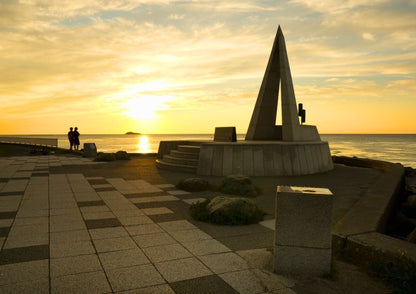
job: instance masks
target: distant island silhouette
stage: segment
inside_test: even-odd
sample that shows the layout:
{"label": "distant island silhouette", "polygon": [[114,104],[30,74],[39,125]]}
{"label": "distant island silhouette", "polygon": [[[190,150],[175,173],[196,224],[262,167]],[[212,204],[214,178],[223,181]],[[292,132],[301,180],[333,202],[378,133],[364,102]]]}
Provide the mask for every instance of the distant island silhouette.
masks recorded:
{"label": "distant island silhouette", "polygon": [[142,133],[132,132],[127,132],[124,134],[129,135],[139,135]]}

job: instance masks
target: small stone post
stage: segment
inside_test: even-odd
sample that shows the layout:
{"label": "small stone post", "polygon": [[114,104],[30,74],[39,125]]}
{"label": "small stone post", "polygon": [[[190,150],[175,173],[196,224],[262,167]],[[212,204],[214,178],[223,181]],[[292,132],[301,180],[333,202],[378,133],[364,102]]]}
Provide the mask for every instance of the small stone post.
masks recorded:
{"label": "small stone post", "polygon": [[84,143],[84,157],[96,157],[97,155],[97,149],[95,143]]}
{"label": "small stone post", "polygon": [[274,270],[276,273],[314,276],[319,276],[330,273],[331,259],[331,230],[333,198],[331,191],[325,188],[277,186],[276,205],[275,241],[274,254]]}

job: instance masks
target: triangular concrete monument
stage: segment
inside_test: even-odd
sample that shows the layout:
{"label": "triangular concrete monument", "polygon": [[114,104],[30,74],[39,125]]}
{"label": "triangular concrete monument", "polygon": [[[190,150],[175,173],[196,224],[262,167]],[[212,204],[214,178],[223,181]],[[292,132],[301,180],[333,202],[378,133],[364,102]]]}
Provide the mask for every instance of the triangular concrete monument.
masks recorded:
{"label": "triangular concrete monument", "polygon": [[[299,121],[297,106],[284,37],[281,29],[279,25],[266,70],[264,76],[250,123],[245,140],[271,140],[294,141],[320,141],[320,137],[315,126],[301,125]],[[282,125],[276,126],[276,119],[279,89],[279,81],[281,86],[282,112]]]}

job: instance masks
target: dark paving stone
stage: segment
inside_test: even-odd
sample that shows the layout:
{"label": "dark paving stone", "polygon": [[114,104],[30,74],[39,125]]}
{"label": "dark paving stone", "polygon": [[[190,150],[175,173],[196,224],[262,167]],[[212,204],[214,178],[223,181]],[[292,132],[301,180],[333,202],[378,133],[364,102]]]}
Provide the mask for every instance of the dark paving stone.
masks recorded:
{"label": "dark paving stone", "polygon": [[7,178],[0,178],[0,183],[2,182],[5,183],[3,182],[7,182],[11,179]]}
{"label": "dark paving stone", "polygon": [[16,248],[3,249],[0,253],[0,265],[7,264],[17,263],[30,261],[48,259],[49,257],[49,245],[35,245],[37,246],[32,246]]}
{"label": "dark paving stone", "polygon": [[49,173],[34,173],[33,172],[32,177],[34,177],[49,176]]}
{"label": "dark paving stone", "polygon": [[[15,192],[0,192],[0,196],[13,196],[18,195],[22,196],[24,195],[24,191],[19,191]],[[14,177],[13,179],[15,179]]]}
{"label": "dark paving stone", "polygon": [[26,180],[30,179],[30,177],[14,177],[13,180]]}
{"label": "dark paving stone", "polygon": [[274,233],[271,229],[270,232],[260,233],[254,233],[238,236],[215,238],[229,248],[234,251],[245,250],[265,248],[274,248]]}
{"label": "dark paving stone", "polygon": [[239,293],[219,277],[216,275],[210,275],[212,276],[207,276],[193,279],[176,282],[169,284],[176,294],[210,294],[214,293],[229,294],[237,294]]}
{"label": "dark paving stone", "polygon": [[17,211],[11,211],[7,212],[0,212],[0,219],[14,219],[17,213]]}
{"label": "dark paving stone", "polygon": [[95,206],[100,206],[105,205],[105,202],[101,200],[97,200],[99,201],[83,201],[77,202],[78,206],[78,207]]}
{"label": "dark paving stone", "polygon": [[92,185],[107,184],[108,184],[107,180],[103,179],[95,179],[91,180],[88,180],[88,182]]}
{"label": "dark paving stone", "polygon": [[10,227],[0,227],[0,237],[7,237],[10,230]]}
{"label": "dark paving stone", "polygon": [[106,219],[99,219],[89,220],[85,220],[86,225],[88,229],[93,229],[102,228],[113,227],[122,226],[118,219],[114,218],[110,218]]}
{"label": "dark paving stone", "polygon": [[127,198],[134,198],[145,197],[162,196],[169,196],[170,194],[163,191],[159,192],[143,193],[122,194]]}
{"label": "dark paving stone", "polygon": [[49,171],[49,168],[47,167],[43,167],[41,168],[36,168],[32,171],[46,171],[44,172]]}
{"label": "dark paving stone", "polygon": [[149,218],[156,223],[171,221],[182,220],[185,218],[181,215],[173,213],[168,213],[170,214],[152,215],[148,215]]}
{"label": "dark paving stone", "polygon": [[97,192],[111,191],[115,191],[117,190],[113,187],[105,187],[101,188],[95,188],[93,189]]}

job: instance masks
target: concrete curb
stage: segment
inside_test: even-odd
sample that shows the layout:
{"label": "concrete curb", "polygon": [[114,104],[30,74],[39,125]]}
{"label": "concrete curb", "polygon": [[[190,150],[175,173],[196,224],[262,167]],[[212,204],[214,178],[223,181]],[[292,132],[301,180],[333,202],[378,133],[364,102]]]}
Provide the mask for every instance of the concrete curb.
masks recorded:
{"label": "concrete curb", "polygon": [[416,244],[397,239],[384,234],[388,220],[394,207],[395,200],[399,194],[405,171],[404,167],[400,164],[395,164],[387,162],[367,159],[350,158],[342,157],[334,157],[334,162],[349,165],[381,169],[385,171],[376,182],[336,225],[332,233],[333,254],[340,254],[349,260],[359,264],[367,266],[384,263],[393,262],[401,262],[404,255],[416,265]]}

